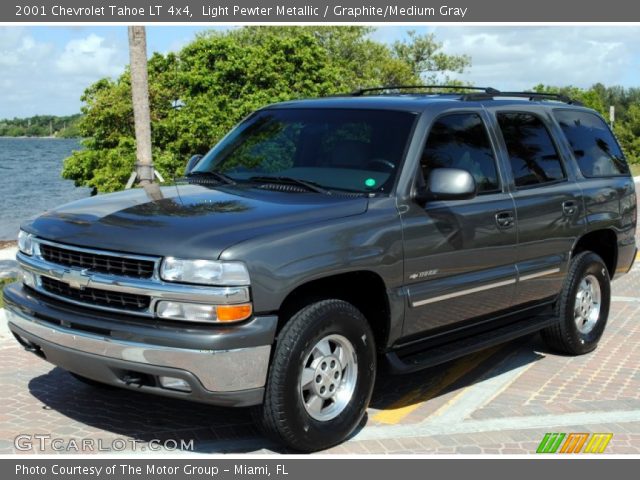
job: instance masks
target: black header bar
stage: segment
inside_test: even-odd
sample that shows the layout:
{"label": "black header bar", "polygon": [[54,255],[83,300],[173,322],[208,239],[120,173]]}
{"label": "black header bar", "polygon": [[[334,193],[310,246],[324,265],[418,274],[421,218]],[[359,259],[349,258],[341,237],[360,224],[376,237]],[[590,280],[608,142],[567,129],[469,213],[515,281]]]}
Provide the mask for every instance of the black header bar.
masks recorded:
{"label": "black header bar", "polygon": [[609,0],[605,2],[592,0],[571,1],[543,0],[530,1],[498,0],[457,0],[436,2],[428,0],[187,0],[9,0],[0,3],[0,22],[45,23],[57,22],[62,23],[90,22],[94,23],[117,22],[126,24],[168,22],[223,24],[228,23],[260,23],[283,22],[297,24],[304,22],[325,23],[387,23],[391,22],[412,23],[529,22],[640,22],[640,4],[626,0]]}

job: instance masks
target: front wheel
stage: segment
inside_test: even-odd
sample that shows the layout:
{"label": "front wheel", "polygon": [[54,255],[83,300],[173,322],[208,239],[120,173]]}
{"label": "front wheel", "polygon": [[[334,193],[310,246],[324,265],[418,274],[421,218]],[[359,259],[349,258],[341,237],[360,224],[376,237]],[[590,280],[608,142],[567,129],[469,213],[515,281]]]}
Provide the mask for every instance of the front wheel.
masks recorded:
{"label": "front wheel", "polygon": [[573,355],[585,354],[595,349],[604,331],[608,318],[611,292],[609,275],[606,266],[601,258],[593,252],[584,252],[575,256],[571,261],[568,274],[561,294],[556,305],[556,315],[558,319],[556,324],[542,331],[543,338],[549,346],[561,352]]}
{"label": "front wheel", "polygon": [[258,420],[268,433],[295,450],[308,452],[328,448],[344,440],[361,422],[371,397],[376,371],[376,353],[373,334],[365,317],[352,305],[342,300],[330,299],[308,305],[293,316],[279,334],[266,388],[264,404],[257,410]]}

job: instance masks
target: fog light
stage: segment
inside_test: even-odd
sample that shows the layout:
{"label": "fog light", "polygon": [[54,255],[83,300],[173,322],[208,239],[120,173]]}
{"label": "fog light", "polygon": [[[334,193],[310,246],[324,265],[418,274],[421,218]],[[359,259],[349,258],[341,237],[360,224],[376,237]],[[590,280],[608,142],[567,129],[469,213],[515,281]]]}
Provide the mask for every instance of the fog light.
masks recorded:
{"label": "fog light", "polygon": [[252,312],[251,304],[229,305],[211,305],[169,301],[161,301],[157,303],[156,312],[158,317],[167,319],[198,322],[233,322],[248,319]]}
{"label": "fog light", "polygon": [[159,382],[162,387],[166,389],[175,390],[186,392],[191,392],[191,388],[189,384],[184,380],[179,378],[163,376],[159,376]]}
{"label": "fog light", "polygon": [[29,287],[34,288],[36,287],[36,279],[35,275],[31,272],[30,271],[22,270],[22,280],[23,284]]}

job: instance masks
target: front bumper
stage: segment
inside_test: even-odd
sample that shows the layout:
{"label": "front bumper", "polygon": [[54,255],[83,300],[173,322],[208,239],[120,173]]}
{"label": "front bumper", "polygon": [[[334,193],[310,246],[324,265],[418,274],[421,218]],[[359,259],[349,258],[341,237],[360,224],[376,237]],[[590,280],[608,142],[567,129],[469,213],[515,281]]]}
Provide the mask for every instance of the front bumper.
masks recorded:
{"label": "front bumper", "polygon": [[[183,398],[223,406],[246,406],[258,404],[262,401],[277,318],[272,316],[256,317],[243,324],[232,327],[202,330],[143,324],[140,320],[116,322],[94,312],[83,313],[58,305],[17,283],[4,289],[9,328],[24,347],[54,364],[77,374],[108,384],[167,396]],[[192,391],[185,392],[163,388],[157,380],[161,376],[183,379]],[[131,378],[138,378],[137,382],[131,383]]]}

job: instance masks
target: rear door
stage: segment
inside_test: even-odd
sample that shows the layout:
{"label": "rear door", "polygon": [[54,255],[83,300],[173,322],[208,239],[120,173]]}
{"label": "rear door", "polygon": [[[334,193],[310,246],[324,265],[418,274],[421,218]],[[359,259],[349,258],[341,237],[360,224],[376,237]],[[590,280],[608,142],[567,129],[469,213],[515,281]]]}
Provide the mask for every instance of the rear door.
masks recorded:
{"label": "rear door", "polygon": [[497,127],[504,143],[504,150],[508,156],[507,163],[510,167],[512,195],[515,203],[518,241],[516,266],[518,271],[518,284],[514,305],[523,305],[540,302],[554,297],[561,289],[571,250],[576,240],[585,230],[581,189],[556,139],[562,134],[544,109],[506,110],[494,109]]}
{"label": "rear door", "polygon": [[513,300],[516,280],[515,262],[516,240],[515,210],[512,198],[503,188],[504,182],[500,176],[492,137],[486,126],[486,112],[470,111],[455,111],[442,114],[431,123],[421,157],[419,174],[426,178],[433,168],[448,167],[466,169],[473,175],[478,186],[478,194],[474,199],[450,201],[432,201],[423,206],[411,201],[402,215],[405,253],[404,281],[409,303],[404,324],[404,335],[423,335],[461,326],[482,317],[508,308]]}

